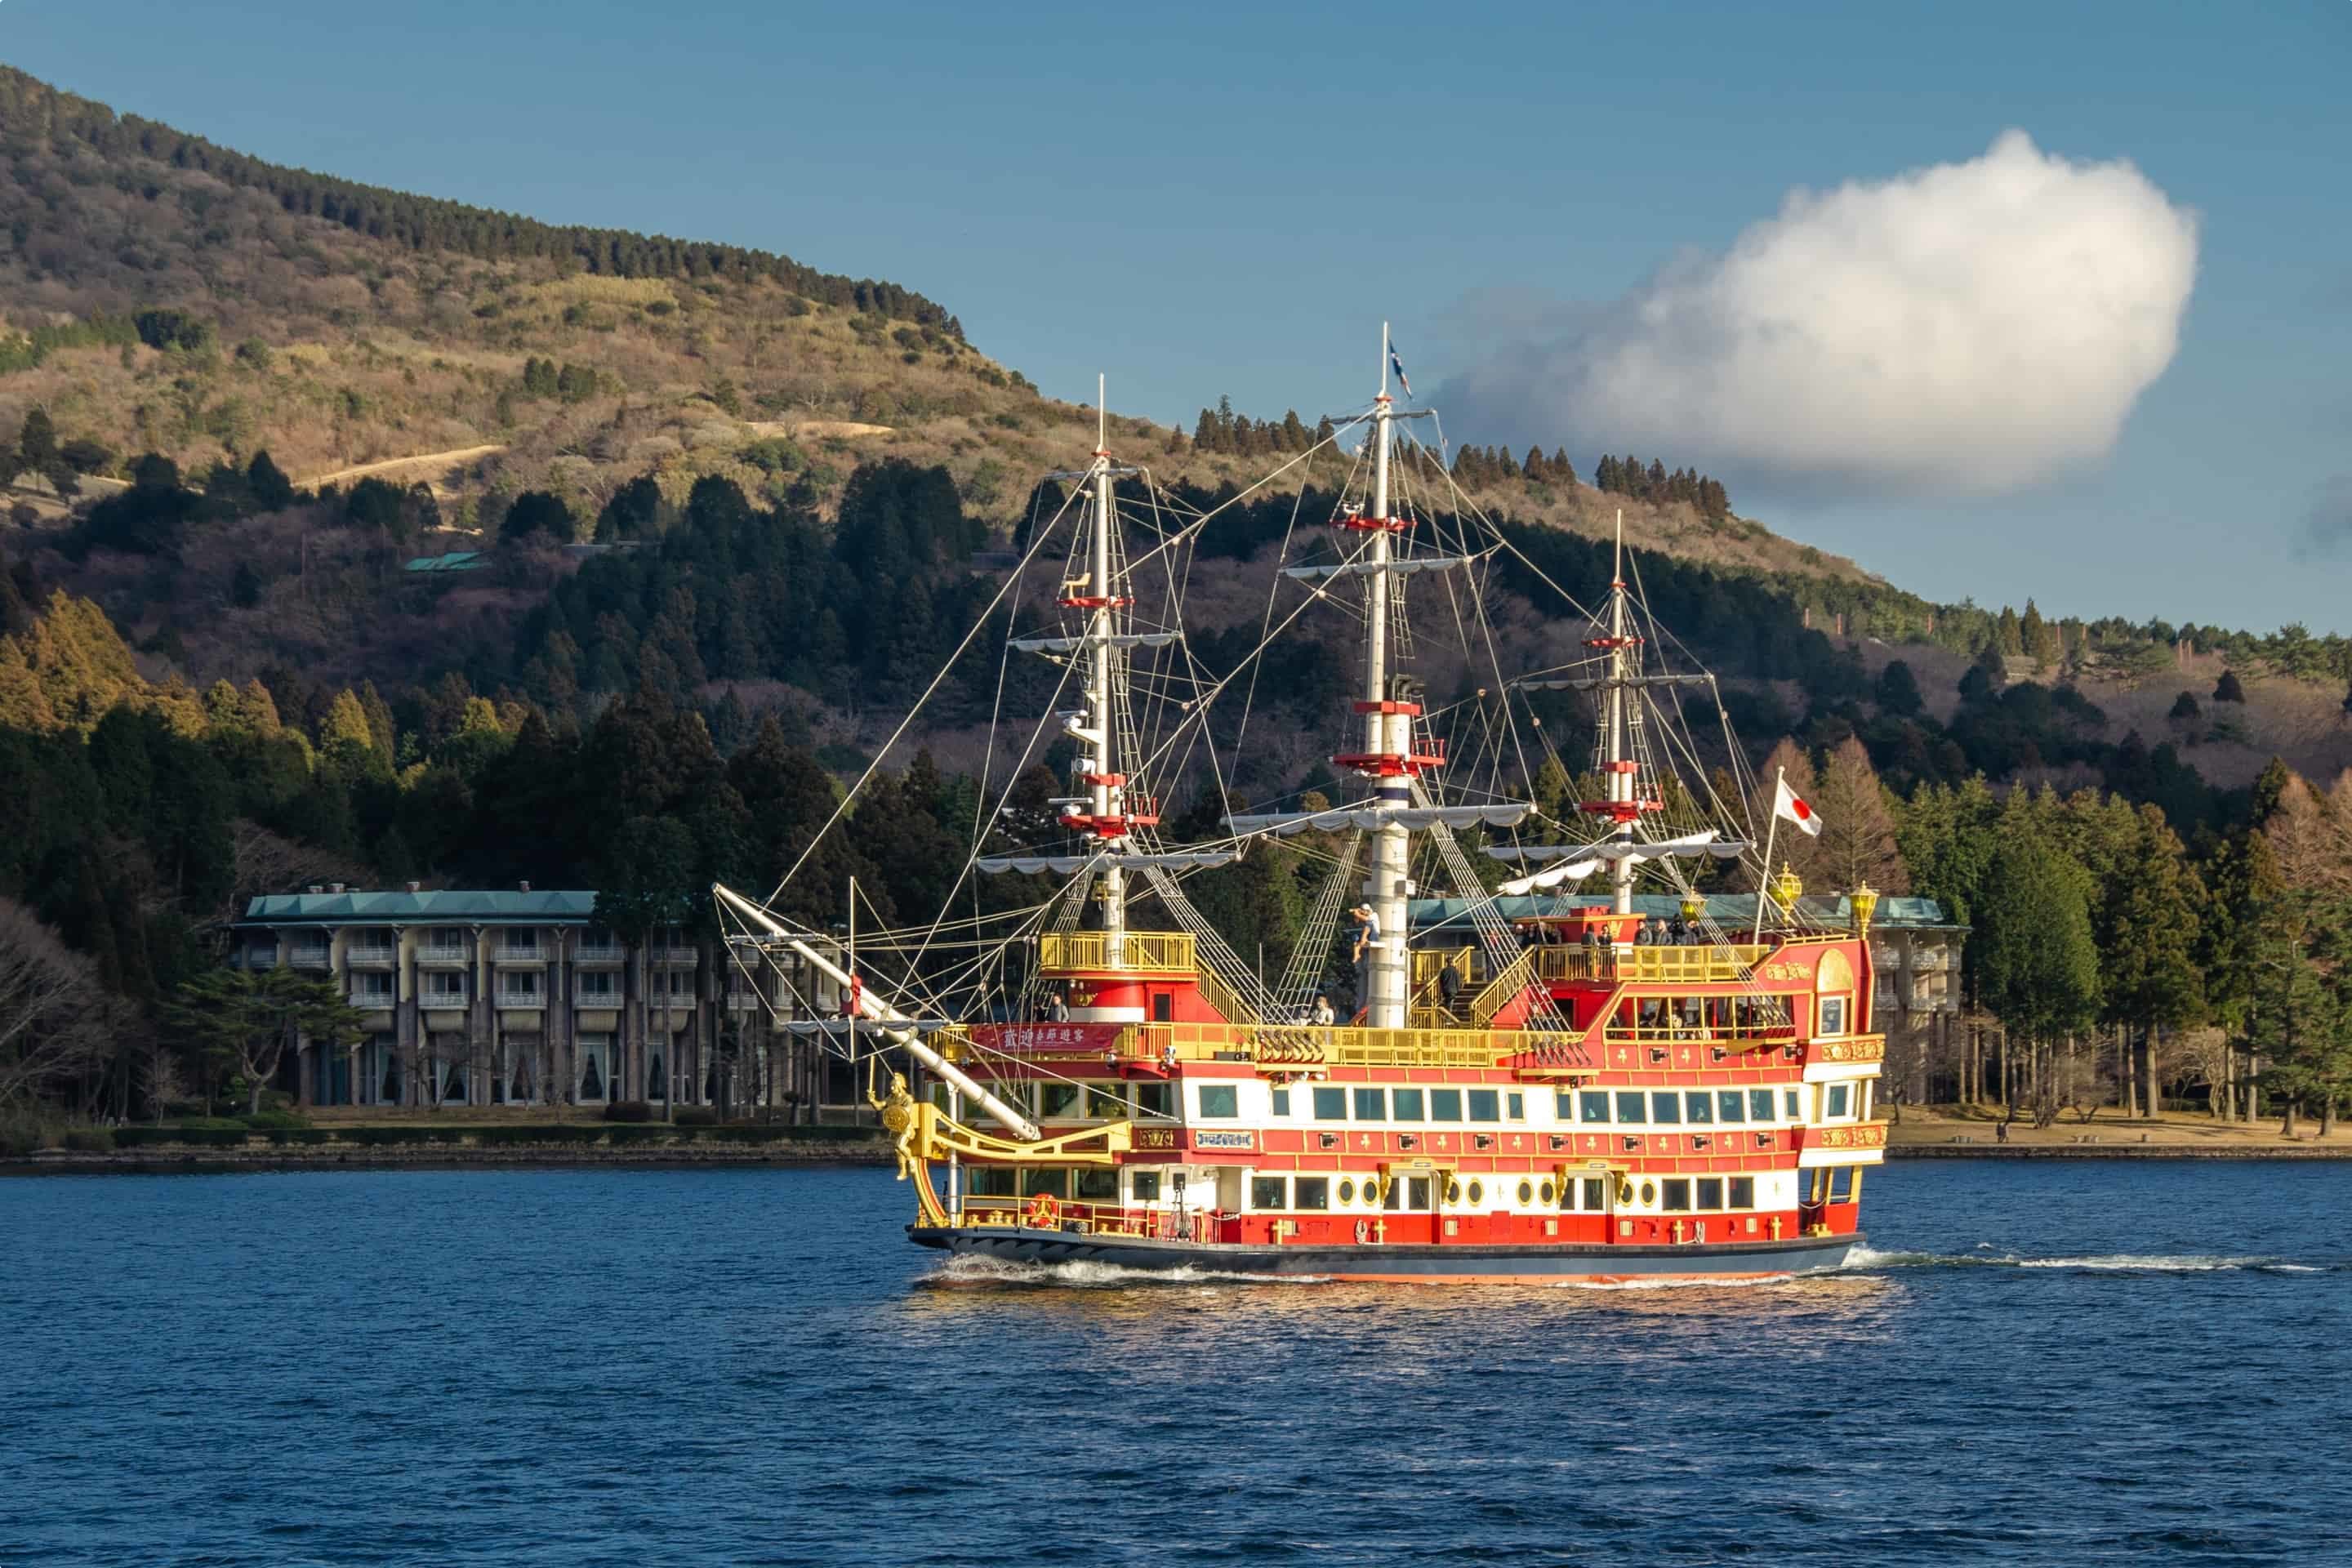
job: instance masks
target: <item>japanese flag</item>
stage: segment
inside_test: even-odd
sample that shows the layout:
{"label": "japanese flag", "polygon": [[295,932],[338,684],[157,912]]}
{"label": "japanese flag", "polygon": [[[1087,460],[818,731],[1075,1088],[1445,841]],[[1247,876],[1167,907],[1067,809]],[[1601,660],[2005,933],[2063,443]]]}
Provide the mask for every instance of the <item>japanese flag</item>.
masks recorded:
{"label": "japanese flag", "polygon": [[1783,777],[1776,780],[1775,816],[1790,821],[1810,837],[1818,837],[1822,830],[1822,822],[1809,804],[1792,791]]}

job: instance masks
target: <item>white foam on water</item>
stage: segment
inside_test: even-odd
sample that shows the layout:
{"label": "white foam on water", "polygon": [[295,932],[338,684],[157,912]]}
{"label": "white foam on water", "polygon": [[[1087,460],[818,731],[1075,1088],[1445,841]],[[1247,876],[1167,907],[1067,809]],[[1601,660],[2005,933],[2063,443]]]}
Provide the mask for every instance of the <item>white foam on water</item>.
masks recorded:
{"label": "white foam on water", "polygon": [[1187,1265],[1170,1269],[1144,1269],[1090,1260],[1074,1260],[1052,1263],[1018,1261],[967,1253],[949,1258],[928,1276],[925,1282],[945,1286],[1020,1286],[1073,1289],[1121,1289],[1233,1283],[1255,1285],[1317,1284],[1327,1282],[1320,1276],[1271,1276],[1199,1268]]}
{"label": "white foam on water", "polygon": [[1852,1250],[1843,1267],[1845,1271],[1916,1268],[1995,1268],[2109,1272],[2171,1273],[2228,1272],[2251,1269],[2275,1272],[2326,1272],[2325,1268],[2283,1262],[2270,1258],[2203,1255],[2116,1254],[2026,1258],[1993,1251],[1991,1243],[1979,1243],[1970,1253],[1953,1255],[1922,1252],[1884,1251],[1863,1245]]}

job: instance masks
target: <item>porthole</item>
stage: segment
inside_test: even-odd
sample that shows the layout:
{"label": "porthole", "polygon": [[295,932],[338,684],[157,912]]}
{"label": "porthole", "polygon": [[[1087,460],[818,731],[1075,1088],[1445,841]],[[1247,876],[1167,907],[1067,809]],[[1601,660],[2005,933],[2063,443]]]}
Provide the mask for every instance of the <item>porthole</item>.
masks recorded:
{"label": "porthole", "polygon": [[1445,1187],[1445,1201],[1449,1203],[1457,1203],[1461,1201],[1462,1193],[1459,1183],[1449,1178]]}
{"label": "porthole", "polygon": [[1474,1179],[1469,1185],[1469,1202],[1475,1206],[1484,1201],[1483,1183]]}
{"label": "porthole", "polygon": [[[1533,1200],[1533,1187],[1531,1183],[1523,1179],[1517,1185],[1517,1201],[1523,1206],[1531,1204]],[[1547,1187],[1547,1197],[1549,1191]]]}
{"label": "porthole", "polygon": [[1355,1184],[1350,1180],[1343,1180],[1339,1183],[1338,1195],[1342,1204],[1353,1202],[1355,1194]]}
{"label": "porthole", "polygon": [[1376,1180],[1368,1180],[1363,1184],[1362,1194],[1363,1200],[1367,1206],[1378,1206],[1385,1196],[1385,1189],[1383,1182]]}
{"label": "porthole", "polygon": [[1644,1181],[1640,1187],[1640,1203],[1645,1207],[1654,1205],[1656,1199],[1656,1188],[1654,1183]]}
{"label": "porthole", "polygon": [[1555,1192],[1554,1184],[1549,1180],[1540,1185],[1540,1202],[1549,1207],[1554,1201]]}

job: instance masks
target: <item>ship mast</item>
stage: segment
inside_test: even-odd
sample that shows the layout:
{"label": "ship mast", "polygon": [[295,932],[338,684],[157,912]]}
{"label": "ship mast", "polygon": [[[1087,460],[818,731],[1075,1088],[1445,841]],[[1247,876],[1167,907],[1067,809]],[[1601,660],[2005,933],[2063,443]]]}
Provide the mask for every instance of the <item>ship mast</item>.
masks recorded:
{"label": "ship mast", "polygon": [[[1389,323],[1383,321],[1380,360],[1381,388],[1372,408],[1373,468],[1368,607],[1363,695],[1359,710],[1364,716],[1364,752],[1368,759],[1410,759],[1412,714],[1391,698],[1388,655],[1394,533],[1391,520],[1390,478],[1392,406],[1388,389],[1391,353]],[[1366,1025],[1378,1028],[1402,1028],[1409,1023],[1409,988],[1405,952],[1409,900],[1410,833],[1393,816],[1373,831],[1371,865],[1364,891],[1381,935],[1370,952]],[[1395,770],[1381,769],[1376,795],[1381,805],[1399,812],[1409,805],[1412,775],[1408,763]]]}
{"label": "ship mast", "polygon": [[[1107,437],[1107,391],[1104,378],[1098,376],[1098,439],[1089,471],[1093,505],[1090,583],[1088,720],[1095,752],[1084,761],[1083,776],[1090,790],[1091,833],[1115,853],[1129,842],[1124,803],[1126,778],[1116,767],[1116,717],[1113,708],[1113,613],[1118,601],[1112,579],[1113,482]],[[1126,885],[1124,870],[1115,860],[1102,870],[1098,882],[1108,964],[1118,968],[1125,963]]]}
{"label": "ship mast", "polygon": [[1614,819],[1613,838],[1628,850],[1611,862],[1613,913],[1630,914],[1635,863],[1630,852],[1638,808],[1633,803],[1636,764],[1629,754],[1626,704],[1628,652],[1633,641],[1626,633],[1626,590],[1622,568],[1622,509],[1617,510],[1608,637],[1609,669],[1604,768],[1608,806]]}

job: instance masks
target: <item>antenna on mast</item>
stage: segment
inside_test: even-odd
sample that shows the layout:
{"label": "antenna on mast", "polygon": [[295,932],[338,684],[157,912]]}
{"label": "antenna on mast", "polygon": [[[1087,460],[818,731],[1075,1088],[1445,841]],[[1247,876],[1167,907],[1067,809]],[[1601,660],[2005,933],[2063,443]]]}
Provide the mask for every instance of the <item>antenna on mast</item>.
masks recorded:
{"label": "antenna on mast", "polygon": [[1098,416],[1097,456],[1107,456],[1107,374],[1098,372],[1098,386],[1097,405]]}

